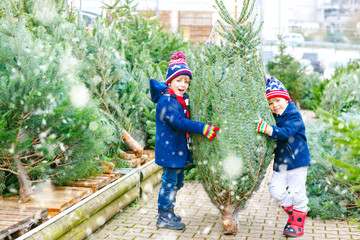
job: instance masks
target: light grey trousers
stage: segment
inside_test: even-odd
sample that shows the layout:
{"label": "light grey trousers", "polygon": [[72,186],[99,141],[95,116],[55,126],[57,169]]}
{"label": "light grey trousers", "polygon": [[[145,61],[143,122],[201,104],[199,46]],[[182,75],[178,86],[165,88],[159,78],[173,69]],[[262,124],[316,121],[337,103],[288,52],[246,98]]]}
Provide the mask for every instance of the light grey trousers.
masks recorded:
{"label": "light grey trousers", "polygon": [[307,212],[308,208],[307,207],[308,199],[306,195],[306,182],[307,172],[308,166],[290,170],[277,172],[274,171],[269,185],[269,189],[270,195],[280,206],[287,207],[293,205],[293,209],[304,212]]}

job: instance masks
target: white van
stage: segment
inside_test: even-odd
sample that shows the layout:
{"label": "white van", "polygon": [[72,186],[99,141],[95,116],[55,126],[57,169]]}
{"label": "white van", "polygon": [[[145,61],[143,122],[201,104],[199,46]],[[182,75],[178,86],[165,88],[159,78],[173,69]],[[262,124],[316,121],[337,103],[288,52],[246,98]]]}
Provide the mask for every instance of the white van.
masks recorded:
{"label": "white van", "polygon": [[284,43],[288,45],[296,46],[300,46],[304,45],[305,40],[302,34],[298,33],[289,33],[284,36]]}

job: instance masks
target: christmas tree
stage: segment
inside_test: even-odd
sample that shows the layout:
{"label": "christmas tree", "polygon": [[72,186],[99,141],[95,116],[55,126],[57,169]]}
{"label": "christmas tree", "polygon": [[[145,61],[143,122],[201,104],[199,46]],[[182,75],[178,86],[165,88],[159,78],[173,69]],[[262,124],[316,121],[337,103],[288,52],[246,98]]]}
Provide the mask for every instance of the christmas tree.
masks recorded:
{"label": "christmas tree", "polygon": [[223,219],[224,233],[236,233],[238,229],[237,212],[243,208],[253,192],[258,189],[267,168],[271,160],[274,147],[274,142],[256,132],[254,120],[263,119],[273,125],[274,121],[265,94],[265,77],[263,63],[258,48],[260,41],[258,35],[262,26],[256,24],[255,17],[250,23],[249,20],[256,1],[244,0],[241,15],[233,17],[227,10],[223,2],[216,0],[217,5],[222,21],[218,21],[218,27],[212,35],[203,57],[199,61],[190,87],[191,100],[191,118],[196,121],[200,121],[220,127],[220,131],[214,141],[210,142],[206,141],[200,136],[193,136],[193,154],[202,183],[211,200],[221,212]]}

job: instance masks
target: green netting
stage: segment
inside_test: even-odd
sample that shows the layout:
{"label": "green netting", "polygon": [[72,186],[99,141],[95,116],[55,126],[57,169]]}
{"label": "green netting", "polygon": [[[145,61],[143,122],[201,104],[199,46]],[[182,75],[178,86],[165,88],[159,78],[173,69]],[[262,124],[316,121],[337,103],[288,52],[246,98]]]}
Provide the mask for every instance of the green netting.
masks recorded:
{"label": "green netting", "polygon": [[237,19],[233,18],[221,1],[216,1],[219,14],[222,18],[215,25],[208,42],[195,70],[190,90],[191,98],[191,111],[193,120],[200,121],[220,127],[220,131],[214,141],[210,142],[198,135],[193,135],[193,154],[202,182],[212,201],[221,211],[224,216],[230,214],[225,212],[231,210],[233,214],[245,206],[246,202],[254,191],[258,189],[265,172],[271,160],[274,147],[274,142],[264,135],[256,132],[256,125],[253,121],[261,118],[270,124],[275,124],[265,94],[265,77],[262,60],[258,53],[258,47],[260,43],[258,35],[261,28],[254,17],[250,22],[251,13],[254,6],[254,1],[244,0],[241,13]]}

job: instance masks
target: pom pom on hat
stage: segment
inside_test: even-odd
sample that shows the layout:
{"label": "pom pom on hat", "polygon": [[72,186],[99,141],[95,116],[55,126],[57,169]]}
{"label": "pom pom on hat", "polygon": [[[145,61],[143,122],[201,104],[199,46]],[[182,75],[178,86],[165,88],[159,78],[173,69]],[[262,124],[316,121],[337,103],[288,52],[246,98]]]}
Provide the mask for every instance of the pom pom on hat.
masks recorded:
{"label": "pom pom on hat", "polygon": [[181,52],[175,52],[171,57],[171,59],[167,70],[166,79],[166,84],[167,86],[169,82],[175,78],[180,75],[188,75],[192,80],[192,74],[189,68],[188,68],[185,55]]}
{"label": "pom pom on hat", "polygon": [[267,79],[266,86],[266,95],[268,100],[272,99],[270,98],[280,97],[290,101],[290,97],[285,87],[279,80],[274,77],[271,77]]}

